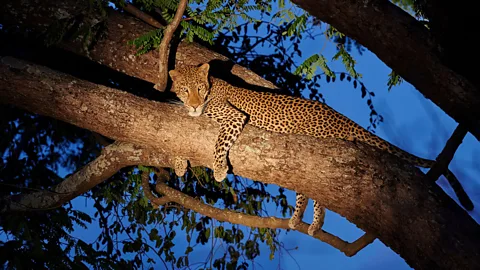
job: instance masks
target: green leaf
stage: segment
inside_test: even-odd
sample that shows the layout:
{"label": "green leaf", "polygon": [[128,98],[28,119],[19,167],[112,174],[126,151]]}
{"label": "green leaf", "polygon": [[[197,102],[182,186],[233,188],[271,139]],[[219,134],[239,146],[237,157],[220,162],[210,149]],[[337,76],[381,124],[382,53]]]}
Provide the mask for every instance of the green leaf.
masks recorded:
{"label": "green leaf", "polygon": [[390,91],[393,86],[395,86],[399,85],[403,82],[403,78],[394,71],[392,70],[389,74],[388,76],[389,78],[387,83],[388,87],[388,91]]}
{"label": "green leaf", "polygon": [[298,75],[305,75],[308,80],[311,80],[314,75],[317,68],[320,67],[328,77],[335,77],[335,74],[331,71],[326,62],[327,62],[324,56],[322,55],[316,54],[311,56],[307,59],[300,65],[298,67],[293,73],[293,74]]}

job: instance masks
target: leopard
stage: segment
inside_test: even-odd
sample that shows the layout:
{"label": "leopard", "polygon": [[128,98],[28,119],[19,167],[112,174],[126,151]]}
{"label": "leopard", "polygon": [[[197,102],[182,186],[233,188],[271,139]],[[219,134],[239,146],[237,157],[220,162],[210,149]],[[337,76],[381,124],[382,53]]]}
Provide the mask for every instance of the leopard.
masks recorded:
{"label": "leopard", "polygon": [[[435,161],[418,157],[407,152],[382,139],[322,102],[308,99],[269,92],[260,92],[234,86],[223,80],[209,75],[210,64],[205,63],[198,66],[183,66],[169,71],[169,75],[172,81],[171,91],[182,101],[190,116],[195,117],[205,115],[217,122],[220,126],[219,133],[214,147],[213,176],[216,181],[221,182],[227,177],[228,169],[227,157],[229,151],[247,124],[272,132],[287,134],[296,134],[310,136],[321,139],[326,138],[334,138],[363,143],[373,147],[387,152],[415,166],[430,168],[434,165]],[[296,198],[295,209],[289,221],[289,229],[296,229],[301,222],[309,199],[303,193],[297,193]],[[317,200],[313,200],[314,218],[308,229],[308,234],[312,236],[322,228],[325,209]],[[444,175],[451,183],[458,183],[452,186],[459,197],[459,190],[464,191],[451,171],[447,169]],[[178,157],[175,162],[175,171],[178,176],[185,175],[187,163]]]}

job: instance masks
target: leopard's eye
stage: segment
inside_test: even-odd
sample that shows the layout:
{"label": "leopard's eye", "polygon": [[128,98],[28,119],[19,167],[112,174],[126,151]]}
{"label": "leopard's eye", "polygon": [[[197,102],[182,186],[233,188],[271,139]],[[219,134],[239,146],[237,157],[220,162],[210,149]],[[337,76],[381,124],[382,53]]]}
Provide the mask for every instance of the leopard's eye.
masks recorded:
{"label": "leopard's eye", "polygon": [[181,87],[180,91],[181,90],[183,92],[188,92],[188,88],[186,87]]}
{"label": "leopard's eye", "polygon": [[205,90],[205,86],[203,85],[199,85],[198,87],[198,91],[201,91]]}

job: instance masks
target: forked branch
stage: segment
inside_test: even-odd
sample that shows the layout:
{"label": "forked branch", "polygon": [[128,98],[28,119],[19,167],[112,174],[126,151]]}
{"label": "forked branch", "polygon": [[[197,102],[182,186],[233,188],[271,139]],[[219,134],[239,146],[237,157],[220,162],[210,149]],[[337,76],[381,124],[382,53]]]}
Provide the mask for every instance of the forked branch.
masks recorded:
{"label": "forked branch", "polygon": [[[164,196],[158,198],[153,195],[148,182],[149,178],[148,174],[142,174],[142,184],[145,194],[150,200],[153,205],[157,207],[169,202],[173,202],[201,214],[215,219],[221,222],[225,222],[259,228],[282,229],[289,229],[288,223],[289,219],[273,217],[262,217],[245,214],[230,210],[220,209],[204,203],[199,200],[189,196],[168,186],[162,182],[162,177],[156,182],[155,191]],[[376,239],[372,234],[366,233],[358,239],[352,243],[345,241],[340,238],[325,231],[320,230],[315,233],[313,237],[332,246],[342,252],[347,256],[353,256]],[[301,222],[295,230],[308,235],[309,223]]]}
{"label": "forked branch", "polygon": [[159,158],[155,151],[148,150],[143,148],[137,147],[130,143],[116,142],[104,148],[100,156],[75,173],[69,176],[61,183],[49,190],[36,191],[31,193],[13,195],[0,198],[1,203],[0,213],[19,211],[32,211],[45,210],[61,206],[63,204],[86,192],[106,180],[117,172],[122,168],[128,166],[136,165],[140,162],[159,166],[167,162]]}
{"label": "forked branch", "polygon": [[468,131],[465,125],[459,124],[447,142],[444,148],[441,153],[437,156],[436,163],[426,174],[429,179],[434,182],[443,174],[446,178],[451,186],[454,190],[459,200],[464,207],[468,210],[472,210],[474,206],[472,202],[459,181],[454,175],[448,171],[448,167],[450,163],[453,158],[456,151],[462,142]]}

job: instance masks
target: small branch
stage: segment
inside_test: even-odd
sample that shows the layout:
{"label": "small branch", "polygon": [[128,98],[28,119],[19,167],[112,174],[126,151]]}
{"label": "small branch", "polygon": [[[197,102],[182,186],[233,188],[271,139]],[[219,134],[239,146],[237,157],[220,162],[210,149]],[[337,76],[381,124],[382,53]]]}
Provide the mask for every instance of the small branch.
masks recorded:
{"label": "small branch", "polygon": [[154,27],[158,28],[162,28],[164,26],[163,25],[151,16],[143,12],[131,4],[127,3],[126,3],[124,8],[123,9],[134,16],[148,24]]}
{"label": "small branch", "polygon": [[142,175],[142,186],[145,196],[147,197],[154,207],[158,208],[160,206],[164,205],[172,200],[166,196],[162,196],[164,197],[159,198],[153,195],[152,191],[149,184],[149,180],[150,178],[148,173],[143,172]]}
{"label": "small branch", "polygon": [[176,13],[172,21],[169,23],[164,32],[163,38],[159,47],[159,79],[157,83],[154,87],[156,90],[163,91],[166,89],[168,80],[168,48],[171,40],[175,31],[180,23],[188,2],[187,0],[180,0]]}
{"label": "small branch", "polygon": [[442,174],[448,170],[448,166],[453,158],[456,151],[462,142],[468,131],[464,125],[459,124],[451,136],[448,140],[444,148],[441,153],[437,156],[436,160],[436,164],[428,171],[426,175],[433,181],[436,181]]}
{"label": "small branch", "polygon": [[463,207],[469,211],[473,210],[474,206],[471,200],[458,180],[455,175],[448,170],[448,166],[453,158],[456,151],[462,142],[468,131],[465,125],[459,124],[451,136],[448,140],[444,148],[441,153],[437,156],[436,161],[437,161],[427,173],[426,175],[433,183],[443,174],[446,178],[454,191]]}
{"label": "small branch", "polygon": [[[278,218],[274,217],[261,217],[249,215],[230,210],[224,210],[208,205],[181,192],[169,187],[165,184],[157,181],[156,188],[157,192],[162,194],[173,202],[177,203],[189,209],[222,222],[226,222],[259,228],[282,229],[289,229],[288,223],[289,219]],[[313,237],[328,244],[344,253],[347,256],[352,256],[365,247],[374,241],[377,237],[367,233],[352,243],[348,243],[340,238],[322,230],[319,230]],[[297,226],[296,230],[300,232],[308,235],[308,230],[309,224],[302,222]]]}

